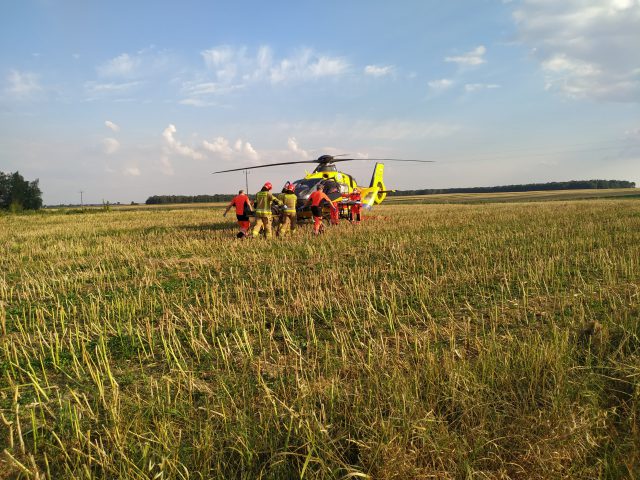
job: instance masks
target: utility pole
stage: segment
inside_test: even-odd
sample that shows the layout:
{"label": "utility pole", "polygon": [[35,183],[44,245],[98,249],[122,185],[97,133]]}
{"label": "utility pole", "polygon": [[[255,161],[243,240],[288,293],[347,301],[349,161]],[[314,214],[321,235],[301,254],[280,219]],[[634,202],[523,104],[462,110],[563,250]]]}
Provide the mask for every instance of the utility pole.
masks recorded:
{"label": "utility pole", "polygon": [[244,170],[245,176],[245,184],[246,188],[245,192],[248,196],[249,195],[248,178],[248,174],[250,173],[248,169],[246,169]]}
{"label": "utility pole", "polygon": [[83,203],[83,191],[79,191],[80,195],[81,202],[81,206],[82,210],[84,208]]}

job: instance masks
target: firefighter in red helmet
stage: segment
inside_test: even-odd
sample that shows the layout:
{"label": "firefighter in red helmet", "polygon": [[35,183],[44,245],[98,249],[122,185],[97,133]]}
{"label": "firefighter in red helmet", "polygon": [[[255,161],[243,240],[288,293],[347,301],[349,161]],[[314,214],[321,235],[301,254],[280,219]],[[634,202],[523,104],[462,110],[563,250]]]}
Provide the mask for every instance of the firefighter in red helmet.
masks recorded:
{"label": "firefighter in red helmet", "polygon": [[278,205],[282,205],[282,202],[275,197],[271,192],[272,188],[272,184],[270,182],[266,182],[260,191],[256,195],[255,203],[256,223],[254,226],[252,233],[253,237],[257,237],[264,228],[267,238],[272,238],[272,214],[271,207],[272,203],[276,203]]}
{"label": "firefighter in red helmet", "polygon": [[283,190],[283,193],[281,199],[283,203],[284,207],[281,218],[281,222],[279,230],[279,236],[284,237],[290,232],[295,232],[297,224],[297,197],[295,194],[295,184],[288,181]]}

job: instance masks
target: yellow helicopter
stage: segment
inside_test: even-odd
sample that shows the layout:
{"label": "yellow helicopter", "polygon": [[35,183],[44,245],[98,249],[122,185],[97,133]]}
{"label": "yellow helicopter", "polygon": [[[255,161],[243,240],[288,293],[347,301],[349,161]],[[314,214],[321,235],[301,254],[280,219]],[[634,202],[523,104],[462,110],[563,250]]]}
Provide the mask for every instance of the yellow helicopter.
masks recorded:
{"label": "yellow helicopter", "polygon": [[[386,189],[383,178],[385,161],[430,163],[434,161],[423,160],[403,159],[337,158],[345,155],[321,155],[318,159],[298,161],[273,163],[269,164],[247,167],[230,169],[213,172],[215,174],[285,165],[311,163],[318,164],[312,172],[307,172],[304,178],[291,182],[295,187],[295,193],[298,199],[298,219],[303,221],[311,218],[311,210],[302,208],[310,195],[319,185],[323,185],[325,194],[334,202],[338,202],[345,205],[352,203],[347,197],[356,189],[360,190],[361,203],[364,208],[368,209],[383,202],[388,192],[394,191]],[[369,186],[359,186],[354,178],[349,174],[338,170],[335,164],[339,162],[354,161],[356,160],[376,161]]]}

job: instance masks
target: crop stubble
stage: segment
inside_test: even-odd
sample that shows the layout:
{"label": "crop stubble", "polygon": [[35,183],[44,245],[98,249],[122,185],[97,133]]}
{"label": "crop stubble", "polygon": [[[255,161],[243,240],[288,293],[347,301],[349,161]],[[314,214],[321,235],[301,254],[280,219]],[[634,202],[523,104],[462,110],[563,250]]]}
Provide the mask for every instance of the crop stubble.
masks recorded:
{"label": "crop stubble", "polygon": [[306,228],[291,239],[235,241],[235,226],[220,217],[220,209],[117,210],[70,215],[61,212],[0,217],[1,272],[0,277],[0,450],[0,478],[438,478],[622,478],[637,475],[639,462],[640,342],[640,204],[630,199],[526,204],[381,206],[358,228],[344,224],[315,239]]}

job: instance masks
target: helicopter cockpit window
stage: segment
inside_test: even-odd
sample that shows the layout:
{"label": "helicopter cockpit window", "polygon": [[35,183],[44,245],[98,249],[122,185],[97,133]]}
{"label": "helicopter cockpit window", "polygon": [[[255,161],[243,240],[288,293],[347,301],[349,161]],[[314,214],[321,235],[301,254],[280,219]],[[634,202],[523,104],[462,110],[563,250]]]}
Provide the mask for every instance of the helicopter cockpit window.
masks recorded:
{"label": "helicopter cockpit window", "polygon": [[299,198],[306,198],[315,190],[316,186],[322,179],[315,178],[313,179],[303,179],[298,181],[294,183],[296,188],[295,190],[296,194]]}
{"label": "helicopter cockpit window", "polygon": [[324,189],[325,193],[330,194],[335,193],[340,191],[339,189],[339,185],[334,181],[329,180],[324,182]]}
{"label": "helicopter cockpit window", "polygon": [[332,180],[326,180],[324,183],[324,191],[329,198],[333,200],[341,196],[341,192],[340,187],[338,183]]}

